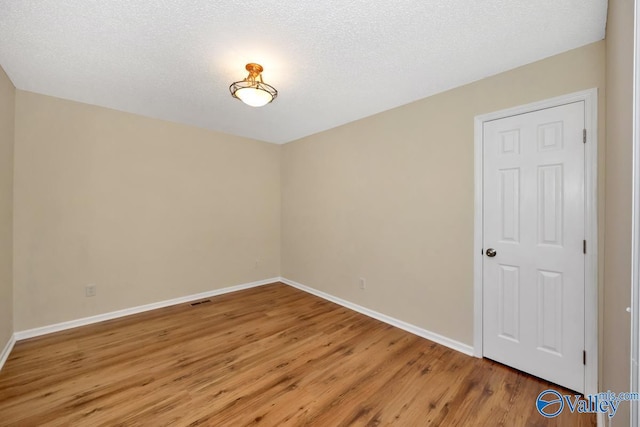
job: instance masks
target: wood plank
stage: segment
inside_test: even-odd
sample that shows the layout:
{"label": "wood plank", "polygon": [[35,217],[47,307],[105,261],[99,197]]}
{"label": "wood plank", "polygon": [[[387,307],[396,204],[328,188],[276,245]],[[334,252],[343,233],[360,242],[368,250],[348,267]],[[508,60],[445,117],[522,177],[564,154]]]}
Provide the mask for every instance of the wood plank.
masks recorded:
{"label": "wood plank", "polygon": [[535,399],[540,392],[551,387],[564,394],[569,391],[491,361],[473,358],[285,285],[279,283],[211,298],[209,302],[194,306],[183,304],[18,342],[0,375],[0,426],[229,425],[297,426],[302,425],[335,426],[368,425],[595,426],[595,416],[565,413],[547,421],[535,410]]}

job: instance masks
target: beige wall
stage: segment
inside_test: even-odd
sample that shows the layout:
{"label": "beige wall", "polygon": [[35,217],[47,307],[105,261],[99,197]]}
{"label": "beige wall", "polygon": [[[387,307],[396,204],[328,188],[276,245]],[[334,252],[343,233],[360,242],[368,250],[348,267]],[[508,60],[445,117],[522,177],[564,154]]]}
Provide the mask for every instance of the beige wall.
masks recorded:
{"label": "beige wall", "polygon": [[[599,88],[600,154],[604,147],[604,42],[599,42],[398,108],[287,144],[283,147],[282,170],[283,233],[282,238],[282,272],[285,277],[472,346],[473,321],[474,122],[473,116],[594,87]],[[358,277],[367,278],[367,290],[361,291],[358,286]]]}
{"label": "beige wall", "polygon": [[[14,230],[15,330],[23,330],[220,288],[279,276],[280,265],[280,146],[21,91],[16,92]],[[83,295],[86,284],[97,284],[97,296],[88,298]]]}
{"label": "beige wall", "polygon": [[14,332],[13,325],[13,281],[12,272],[13,242],[12,238],[13,230],[13,174],[14,142],[14,113],[15,87],[0,66],[0,354]]}
{"label": "beige wall", "polygon": [[[604,331],[603,390],[627,391],[630,386],[629,366],[630,356],[630,316],[625,310],[630,304],[631,262],[632,156],[632,127],[634,2],[630,0],[609,0],[606,42],[607,127],[606,170],[605,276],[604,297]],[[629,426],[628,404],[614,418],[612,425],[619,426]]]}

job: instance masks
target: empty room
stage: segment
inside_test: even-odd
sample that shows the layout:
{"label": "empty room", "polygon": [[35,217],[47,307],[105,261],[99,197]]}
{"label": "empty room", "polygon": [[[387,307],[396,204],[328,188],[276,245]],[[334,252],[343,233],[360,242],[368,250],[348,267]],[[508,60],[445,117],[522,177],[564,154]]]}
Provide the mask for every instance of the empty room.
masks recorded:
{"label": "empty room", "polygon": [[415,0],[355,2],[282,0],[262,3],[192,0],[150,1],[0,0],[0,426],[376,426],[638,426],[640,418],[640,87],[640,7],[631,0]]}

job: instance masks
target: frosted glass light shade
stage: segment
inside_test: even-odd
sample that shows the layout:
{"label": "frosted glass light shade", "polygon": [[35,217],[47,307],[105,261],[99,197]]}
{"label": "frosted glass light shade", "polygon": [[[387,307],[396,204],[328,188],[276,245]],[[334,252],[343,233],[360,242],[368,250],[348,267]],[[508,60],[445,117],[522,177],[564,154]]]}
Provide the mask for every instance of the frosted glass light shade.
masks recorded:
{"label": "frosted glass light shade", "polygon": [[267,104],[273,100],[273,96],[268,92],[264,90],[256,88],[241,88],[235,91],[235,96],[239,99],[246,104],[253,107],[259,107],[263,106]]}

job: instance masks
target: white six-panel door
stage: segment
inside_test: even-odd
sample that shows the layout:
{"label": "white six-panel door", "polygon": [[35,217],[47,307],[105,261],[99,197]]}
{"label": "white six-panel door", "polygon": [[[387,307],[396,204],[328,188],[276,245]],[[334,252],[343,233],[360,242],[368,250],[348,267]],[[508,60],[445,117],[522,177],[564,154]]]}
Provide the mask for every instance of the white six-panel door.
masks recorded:
{"label": "white six-panel door", "polygon": [[585,238],[585,187],[583,130],[585,126],[585,102],[575,102],[569,104],[487,122],[483,125],[483,256],[483,350],[484,356],[579,392],[584,392],[584,366],[583,361],[585,321],[584,315],[585,281],[583,242]]}

